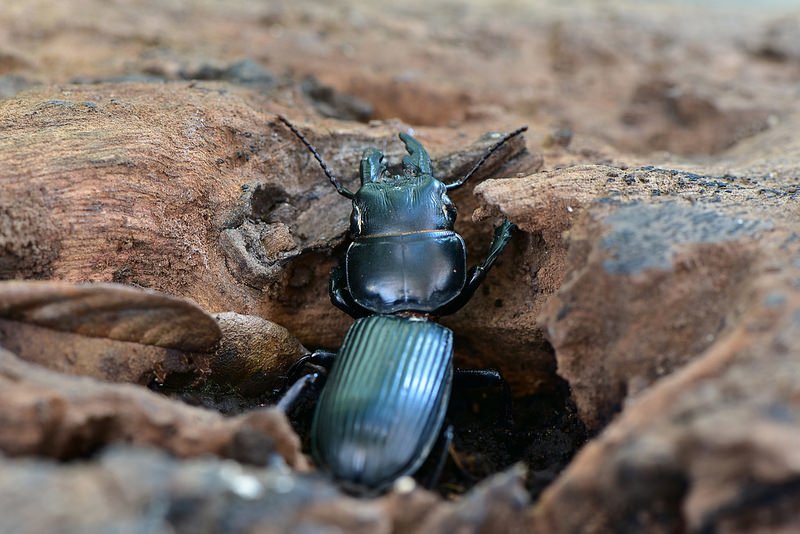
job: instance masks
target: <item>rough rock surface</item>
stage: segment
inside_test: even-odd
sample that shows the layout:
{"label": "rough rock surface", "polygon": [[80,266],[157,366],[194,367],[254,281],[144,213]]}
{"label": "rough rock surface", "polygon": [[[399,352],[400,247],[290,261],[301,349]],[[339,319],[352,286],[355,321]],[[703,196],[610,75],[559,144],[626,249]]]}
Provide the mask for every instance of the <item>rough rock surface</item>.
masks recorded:
{"label": "rough rock surface", "polygon": [[[153,450],[117,446],[89,464],[77,463],[62,467],[49,461],[29,460],[15,462],[0,458],[0,529],[19,533],[108,531],[121,532],[250,532],[255,533],[300,532],[406,533],[421,532],[443,533],[457,531],[480,532],[496,528],[508,532],[522,529],[521,512],[529,499],[520,484],[520,473],[512,471],[475,490],[459,503],[448,503],[439,507],[436,496],[419,489],[412,489],[370,501],[345,496],[323,478],[293,473],[281,465],[262,468],[243,466],[230,460],[198,459],[181,462]],[[41,497],[37,500],[25,497],[35,492]]]}
{"label": "rough rock surface", "polygon": [[214,319],[192,302],[153,291],[128,287],[118,284],[71,284],[60,282],[5,281],[0,284],[0,316],[6,319],[40,326],[90,337],[99,337],[189,351],[207,351],[212,349],[221,337],[220,329]]}
{"label": "rough rock surface", "polygon": [[0,320],[0,345],[27,361],[36,363],[50,369],[74,375],[89,376],[110,382],[121,382],[145,385],[154,380],[162,382],[174,373],[200,376],[204,374],[202,360],[196,361],[193,355],[177,350],[142,344],[66,333],[21,322]]}
{"label": "rough rock surface", "polygon": [[215,354],[222,334],[214,318],[189,301],[153,291],[113,284],[74,284],[46,281],[2,281],[0,285],[0,344],[25,360],[66,373],[93,377],[112,382],[131,382],[145,385],[154,380],[162,382],[174,373],[202,378],[207,371],[209,357],[197,358],[201,354]]}
{"label": "rough rock surface", "polygon": [[114,284],[76,284],[42,281],[0,281],[0,344],[23,359],[51,369],[76,375],[89,376],[110,382],[130,382],[144,385],[174,383],[190,384],[199,391],[210,381],[242,394],[257,395],[283,389],[286,371],[301,355],[309,352],[284,328],[263,318],[227,312],[211,316],[189,301],[154,291]]}
{"label": "rough rock surface", "polygon": [[266,372],[284,372],[302,355],[308,352],[285,328],[258,317],[248,316],[228,312],[214,314],[222,331],[222,337],[220,345],[211,362],[211,371],[215,378],[229,382],[236,383],[249,378],[254,374]]}
{"label": "rough rock surface", "polygon": [[[536,510],[536,525],[544,532],[604,532],[614,529],[654,532],[792,532],[800,527],[796,513],[800,461],[796,445],[800,432],[799,422],[800,362],[800,262],[792,273],[773,273],[758,280],[753,296],[736,327],[729,330],[690,364],[631,399],[622,415],[594,441],[588,444],[545,495]],[[797,244],[792,247],[796,259],[800,259]]]}
{"label": "rough rock surface", "polygon": [[299,441],[282,413],[272,409],[255,411],[237,418],[225,418],[214,412],[182,405],[139,387],[125,384],[105,384],[86,377],[70,377],[23,361],[8,351],[0,349],[0,450],[10,455],[39,455],[65,459],[86,456],[111,443],[130,443],[157,446],[181,457],[211,454],[230,456],[242,453],[237,445],[245,434],[254,434],[262,439],[242,442],[258,441],[264,462],[272,452],[279,454],[291,465],[302,468],[307,464],[299,449]]}
{"label": "rough rock surface", "polygon": [[541,321],[556,352],[559,374],[569,382],[582,417],[589,427],[597,430],[621,408],[623,400],[702,353],[749,306],[749,289],[755,280],[783,256],[788,265],[791,259],[778,249],[797,231],[797,185],[793,177],[714,176],[648,167],[624,170],[605,166],[574,167],[518,179],[491,182],[480,186],[479,193],[530,233],[541,235],[546,254],[564,276],[555,295],[542,294],[537,298],[548,301]]}

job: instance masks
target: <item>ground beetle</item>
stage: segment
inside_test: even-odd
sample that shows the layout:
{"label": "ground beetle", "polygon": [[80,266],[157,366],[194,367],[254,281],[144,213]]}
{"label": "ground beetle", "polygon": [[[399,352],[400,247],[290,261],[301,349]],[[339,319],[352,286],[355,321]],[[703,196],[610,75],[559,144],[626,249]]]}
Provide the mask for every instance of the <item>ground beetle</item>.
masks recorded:
{"label": "ground beetle", "polygon": [[[331,367],[316,407],[311,428],[312,454],[316,462],[346,488],[361,493],[379,492],[401,476],[414,473],[425,461],[441,431],[453,383],[453,332],[432,319],[458,310],[468,301],[512,236],[513,225],[506,219],[496,230],[486,260],[467,271],[465,242],[453,229],[457,211],[446,193],[463,185],[498,148],[527,129],[523,127],[501,138],[461,180],[446,185],[433,176],[430,156],[419,142],[406,133],[398,134],[408,153],[403,159],[403,174],[393,175],[385,164],[382,152],[374,147],[366,149],[360,163],[361,188],[353,194],[337,180],[314,147],[286,118],[278,116],[314,155],[337,192],[353,202],[349,233],[352,239],[342,263],[331,272],[330,297],[335,305],[356,319],[338,353],[315,352],[298,362],[298,366],[311,362]],[[278,405],[287,411],[317,375],[310,374],[295,382]]]}

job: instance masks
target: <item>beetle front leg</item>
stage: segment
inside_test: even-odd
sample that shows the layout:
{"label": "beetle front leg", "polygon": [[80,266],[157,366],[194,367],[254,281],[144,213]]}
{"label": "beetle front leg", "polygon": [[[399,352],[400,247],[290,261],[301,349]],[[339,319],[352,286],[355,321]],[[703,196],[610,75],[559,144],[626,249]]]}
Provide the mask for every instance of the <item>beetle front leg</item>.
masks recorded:
{"label": "beetle front leg", "polygon": [[[507,219],[504,219],[500,226],[496,230],[486,259],[473,270],[473,280],[476,276],[480,276],[480,281],[482,281],[488,271],[495,262],[497,258],[511,240],[512,234],[516,226]],[[474,283],[471,279],[468,285]]]}
{"label": "beetle front leg", "polygon": [[488,272],[494,264],[497,258],[503,251],[510,241],[516,226],[507,219],[504,219],[501,225],[496,228],[494,234],[487,256],[481,263],[471,269],[467,276],[467,282],[462,290],[456,298],[441,309],[437,310],[437,314],[444,315],[453,313],[465,305],[473,295],[479,286],[484,280]]}
{"label": "beetle front leg", "polygon": [[462,293],[468,292],[467,300],[475,291],[485,278],[488,272],[494,264],[497,258],[511,240],[512,233],[516,226],[505,218],[502,224],[495,230],[494,237],[490,246],[489,252],[483,262],[473,268],[470,273],[469,279]]}

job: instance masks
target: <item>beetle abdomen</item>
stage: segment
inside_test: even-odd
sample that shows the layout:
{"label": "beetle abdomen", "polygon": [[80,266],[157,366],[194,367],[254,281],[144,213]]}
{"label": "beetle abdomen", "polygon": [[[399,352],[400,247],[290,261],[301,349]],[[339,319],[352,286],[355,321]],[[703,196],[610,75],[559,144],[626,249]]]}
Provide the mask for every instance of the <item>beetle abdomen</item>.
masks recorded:
{"label": "beetle abdomen", "polygon": [[417,470],[428,455],[440,431],[449,399],[452,379],[452,332],[439,324],[419,319],[379,315],[360,319],[351,327],[339,352],[318,403],[312,427],[313,454],[317,462],[337,479],[350,485],[375,490],[383,488],[398,477]]}

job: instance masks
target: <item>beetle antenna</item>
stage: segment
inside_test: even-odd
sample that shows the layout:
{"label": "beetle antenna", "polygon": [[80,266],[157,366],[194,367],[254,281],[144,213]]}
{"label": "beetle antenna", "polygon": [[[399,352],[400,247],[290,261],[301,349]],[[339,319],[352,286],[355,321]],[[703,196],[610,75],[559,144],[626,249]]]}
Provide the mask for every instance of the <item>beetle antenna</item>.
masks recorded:
{"label": "beetle antenna", "polygon": [[446,185],[446,189],[449,191],[457,188],[461,186],[486,162],[491,155],[502,147],[508,141],[526,131],[527,131],[528,127],[524,126],[506,135],[486,152],[463,178],[452,183]]}
{"label": "beetle antenna", "polygon": [[281,115],[277,115],[277,118],[287,126],[300,140],[312,154],[319,164],[331,183],[339,194],[349,199],[354,199],[354,194],[342,185],[326,164],[316,149],[306,138],[288,119]]}

